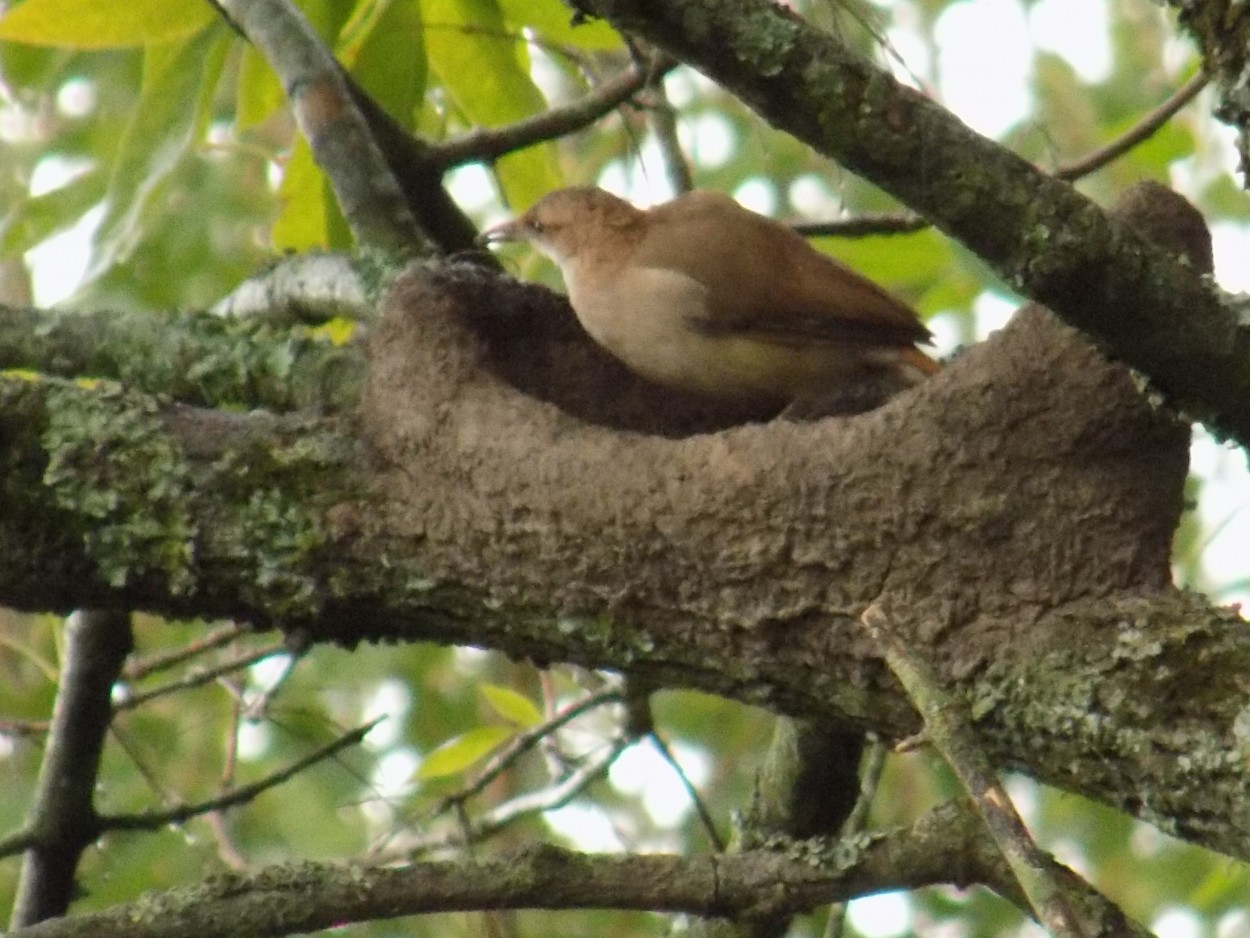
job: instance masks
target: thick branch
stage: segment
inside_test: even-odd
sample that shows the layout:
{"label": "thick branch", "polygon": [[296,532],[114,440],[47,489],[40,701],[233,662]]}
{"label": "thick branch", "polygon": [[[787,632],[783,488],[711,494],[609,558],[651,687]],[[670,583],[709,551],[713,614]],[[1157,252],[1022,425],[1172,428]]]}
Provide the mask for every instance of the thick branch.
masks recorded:
{"label": "thick branch", "polygon": [[1177,405],[1247,446],[1250,440],[1250,332],[1193,271],[1161,255],[1070,187],[974,132],[946,110],[848,49],[835,34],[816,31],[788,9],[767,0],[581,0],[578,6],[656,44],[720,82],[768,120],[896,196],[985,259],[1010,287],[1055,310],[1114,354],[1149,376]]}
{"label": "thick branch", "polygon": [[975,818],[951,804],[927,815],[907,830],[840,846],[798,841],[777,852],[763,850],[689,858],[670,856],[590,856],[552,847],[539,847],[490,859],[423,863],[381,868],[307,863],[290,867],[275,867],[258,874],[216,877],[199,886],[147,897],[137,903],[13,932],[9,938],[68,938],[90,932],[96,938],[159,938],[230,936],[277,936],[363,921],[426,913],[504,908],[580,909],[589,908],[633,909],[728,917],[794,914],[874,890],[952,882],[964,886],[978,881],[1001,887],[1018,902]]}
{"label": "thick branch", "polygon": [[0,307],[0,368],[25,369],[68,378],[104,378],[122,382],[130,388],[165,395],[189,404],[286,410],[345,411],[357,404],[366,364],[358,346],[336,346],[300,324],[202,314],[104,311],[76,312]]}
{"label": "thick branch", "polygon": [[[172,614],[231,615],[349,644],[364,638],[469,642],[537,660],[564,660],[637,673],[657,686],[691,686],[795,714],[898,736],[918,728],[913,711],[854,624],[860,610],[875,599],[923,638],[933,665],[969,699],[994,759],[1135,813],[1209,846],[1243,856],[1250,823],[1237,723],[1240,673],[1250,667],[1250,642],[1234,616],[1168,590],[1170,538],[1182,506],[1188,431],[1145,403],[1127,376],[1036,309],[915,391],[866,416],[805,425],[767,424],[670,440],[661,435],[710,418],[628,377],[572,328],[568,308],[549,295],[474,270],[413,275],[373,334],[374,361],[363,416],[375,458],[366,460],[337,423],[166,408],[138,395],[16,378],[1,382],[0,602],[34,609],[119,603]],[[511,388],[496,372],[592,420],[653,431],[645,436],[596,427]]]}

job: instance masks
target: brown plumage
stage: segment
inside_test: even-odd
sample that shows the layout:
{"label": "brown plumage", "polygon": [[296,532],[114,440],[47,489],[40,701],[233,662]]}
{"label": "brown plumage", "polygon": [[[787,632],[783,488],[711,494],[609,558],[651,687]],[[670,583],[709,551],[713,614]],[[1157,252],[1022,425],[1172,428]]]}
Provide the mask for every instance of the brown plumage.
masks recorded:
{"label": "brown plumage", "polygon": [[577,187],[553,191],[516,220],[486,231],[483,242],[526,240],[555,261],[562,271],[573,309],[590,336],[632,369],[657,383],[719,398],[790,404],[801,399],[834,394],[885,372],[902,387],[920,380],[939,366],[914,346],[931,336],[909,307],[872,282],[815,249],[787,226],[748,210],[722,194],[698,190],[644,212],[599,188]]}

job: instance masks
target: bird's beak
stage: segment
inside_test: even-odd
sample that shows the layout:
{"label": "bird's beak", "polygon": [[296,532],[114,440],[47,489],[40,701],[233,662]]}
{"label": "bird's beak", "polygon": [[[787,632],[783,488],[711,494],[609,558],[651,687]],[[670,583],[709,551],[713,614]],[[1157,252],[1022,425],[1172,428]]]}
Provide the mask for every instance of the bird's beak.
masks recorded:
{"label": "bird's beak", "polygon": [[496,225],[481,232],[474,242],[479,246],[484,247],[492,244],[523,240],[524,234],[517,221],[514,220]]}

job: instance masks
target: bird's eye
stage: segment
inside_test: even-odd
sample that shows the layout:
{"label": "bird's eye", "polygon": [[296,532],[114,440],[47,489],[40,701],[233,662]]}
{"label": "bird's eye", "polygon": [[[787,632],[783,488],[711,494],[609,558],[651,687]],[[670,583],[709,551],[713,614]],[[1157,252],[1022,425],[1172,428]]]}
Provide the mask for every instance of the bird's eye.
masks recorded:
{"label": "bird's eye", "polygon": [[529,225],[531,231],[536,234],[541,234],[544,230],[544,226],[542,222],[537,220],[532,220]]}

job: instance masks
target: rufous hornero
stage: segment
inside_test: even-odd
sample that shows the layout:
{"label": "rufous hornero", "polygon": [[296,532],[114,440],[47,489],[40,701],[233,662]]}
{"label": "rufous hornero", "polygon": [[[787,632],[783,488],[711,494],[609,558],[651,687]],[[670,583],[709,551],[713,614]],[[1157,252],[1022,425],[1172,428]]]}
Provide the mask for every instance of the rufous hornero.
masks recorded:
{"label": "rufous hornero", "polygon": [[589,336],[634,371],[658,384],[713,398],[775,405],[784,408],[853,391],[857,383],[886,380],[896,392],[937,371],[938,364],[914,346],[931,338],[911,308],[868,279],[816,249],[787,226],[742,207],[725,194],[696,190],[645,211],[597,187],[570,187],[551,192],[516,219],[483,232],[480,242],[527,241],[559,265],[573,310]]}

